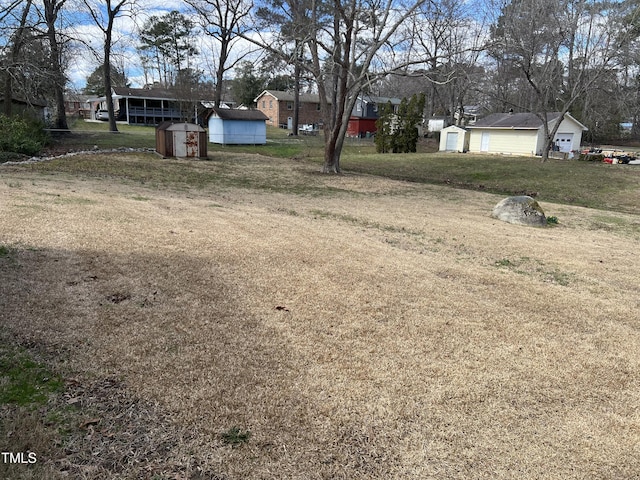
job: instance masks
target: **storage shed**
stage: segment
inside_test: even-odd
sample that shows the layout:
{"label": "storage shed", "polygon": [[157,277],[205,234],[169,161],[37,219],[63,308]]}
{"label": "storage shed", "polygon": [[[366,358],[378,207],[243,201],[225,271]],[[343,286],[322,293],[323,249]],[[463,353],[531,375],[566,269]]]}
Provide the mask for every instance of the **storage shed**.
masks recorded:
{"label": "storage shed", "polygon": [[461,152],[466,152],[469,150],[470,132],[464,128],[457,126],[450,126],[443,129],[441,132],[439,149],[440,151]]}
{"label": "storage shed", "polygon": [[167,121],[160,124],[156,130],[156,151],[163,156],[168,157],[207,157],[207,144],[206,131],[198,125],[190,123],[176,123]]}
{"label": "storage shed", "polygon": [[265,114],[257,110],[247,110],[233,109],[213,108],[208,118],[209,136],[209,142],[219,144],[238,144],[261,145],[266,144],[266,121],[268,118]]}

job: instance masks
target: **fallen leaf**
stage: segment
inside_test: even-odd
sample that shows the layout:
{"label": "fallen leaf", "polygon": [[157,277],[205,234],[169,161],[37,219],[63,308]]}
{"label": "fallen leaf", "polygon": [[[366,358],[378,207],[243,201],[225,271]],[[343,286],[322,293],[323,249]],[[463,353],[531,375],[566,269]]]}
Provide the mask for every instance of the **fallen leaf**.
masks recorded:
{"label": "fallen leaf", "polygon": [[81,423],[79,426],[81,429],[85,429],[89,427],[90,426],[99,424],[100,420],[101,419],[95,418],[94,418]]}

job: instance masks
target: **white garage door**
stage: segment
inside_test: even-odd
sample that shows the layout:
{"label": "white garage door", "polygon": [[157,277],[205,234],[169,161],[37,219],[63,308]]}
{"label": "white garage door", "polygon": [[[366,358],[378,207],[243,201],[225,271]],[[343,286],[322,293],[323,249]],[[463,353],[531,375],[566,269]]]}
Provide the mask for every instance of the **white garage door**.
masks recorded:
{"label": "white garage door", "polygon": [[446,143],[446,150],[449,151],[453,151],[457,150],[458,134],[458,132],[447,132]]}
{"label": "white garage door", "polygon": [[574,133],[558,133],[556,136],[556,144],[559,148],[559,151],[562,152],[568,153],[572,151],[573,139]]}

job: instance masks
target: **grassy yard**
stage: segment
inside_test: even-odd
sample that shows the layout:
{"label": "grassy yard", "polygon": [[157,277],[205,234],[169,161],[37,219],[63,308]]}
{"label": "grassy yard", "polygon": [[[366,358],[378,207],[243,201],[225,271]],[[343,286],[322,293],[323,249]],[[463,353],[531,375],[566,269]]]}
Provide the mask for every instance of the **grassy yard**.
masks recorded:
{"label": "grassy yard", "polygon": [[[638,317],[640,214],[632,200],[638,189],[638,172],[630,167],[460,155],[375,155],[368,143],[353,141],[344,154],[345,175],[322,175],[319,139],[293,139],[281,135],[263,148],[212,147],[207,160],[163,159],[151,152],[82,154],[31,164],[0,166],[0,449],[36,463],[0,463],[0,477],[13,480],[56,479],[351,479],[357,480],[586,479],[626,480],[639,477],[640,331]],[[491,218],[488,213],[504,194],[536,191],[545,212],[559,217],[560,225],[539,229],[510,225]],[[96,132],[92,140],[114,138],[150,141],[152,129],[125,129],[118,135]]]}
{"label": "grassy yard", "polygon": [[[386,178],[508,195],[533,195],[542,201],[624,212],[637,213],[640,208],[640,167],[626,165],[613,165],[551,159],[543,165],[538,158],[441,153],[428,153],[429,147],[421,144],[419,153],[402,155],[376,154],[372,139],[347,139],[341,164],[345,172],[374,175]],[[55,139],[54,148],[90,149],[96,146],[101,149],[121,147],[140,148],[155,148],[155,128],[119,125],[120,133],[109,133],[106,122],[76,122],[72,127],[73,133]],[[257,154],[280,158],[291,158],[320,166],[323,153],[323,136],[294,138],[287,136],[287,130],[268,127],[268,144],[261,146],[224,146],[208,144],[210,159],[215,162],[226,154]],[[158,177],[163,173],[145,171],[140,177]],[[191,180],[199,184],[217,180],[202,177]],[[156,182],[163,183],[162,179],[156,178]]]}
{"label": "grassy yard", "polygon": [[538,158],[460,154],[433,153],[406,155],[351,155],[344,159],[343,166],[346,171],[365,173],[406,181],[448,186],[505,195],[532,195],[543,201],[601,209],[636,213],[640,212],[640,167],[629,165],[611,165],[600,163],[581,162],[574,160],[549,160],[542,164]]}

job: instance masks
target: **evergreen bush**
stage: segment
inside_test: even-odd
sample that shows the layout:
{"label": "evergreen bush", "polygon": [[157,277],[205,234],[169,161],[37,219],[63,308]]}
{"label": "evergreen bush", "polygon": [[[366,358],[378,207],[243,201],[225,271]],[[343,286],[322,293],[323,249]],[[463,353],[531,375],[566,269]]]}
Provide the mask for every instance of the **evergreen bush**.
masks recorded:
{"label": "evergreen bush", "polygon": [[376,146],[376,153],[388,153],[391,149],[391,145],[393,121],[393,110],[390,100],[381,109],[377,120],[376,121],[376,132],[374,141]]}
{"label": "evergreen bush", "polygon": [[0,152],[13,152],[28,155],[36,155],[40,153],[45,145],[48,139],[43,123],[36,120],[20,116],[7,116],[0,113]]}
{"label": "evergreen bush", "polygon": [[425,103],[424,95],[414,95],[408,100],[404,97],[399,106],[397,113],[393,115],[393,111],[390,101],[384,106],[376,123],[377,130],[375,139],[376,149],[377,153],[385,153],[389,152],[398,153],[405,153],[416,152],[418,139],[419,135],[418,126],[421,122]]}

